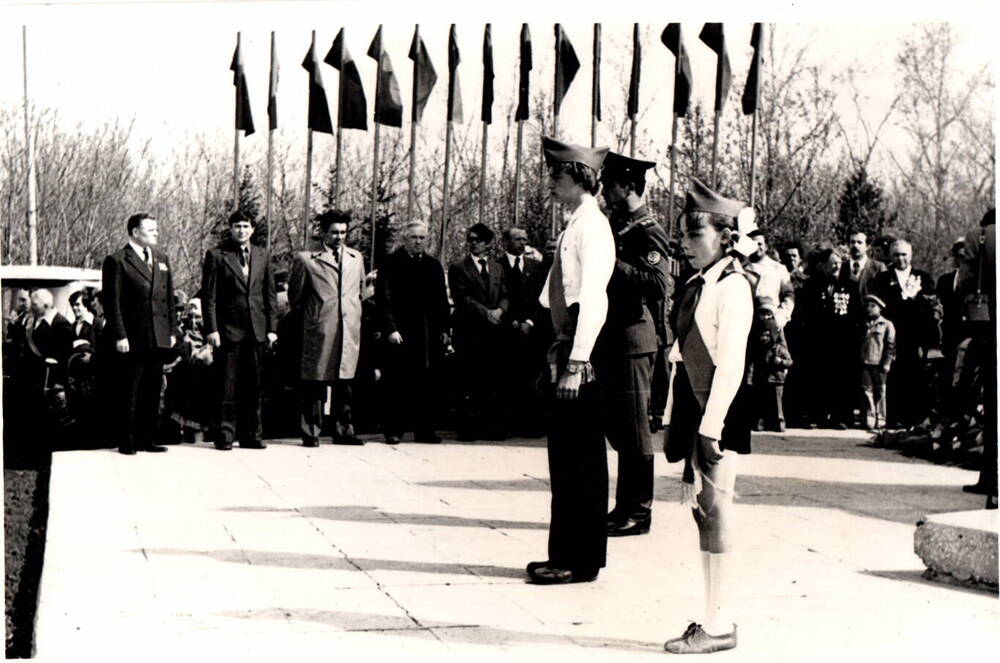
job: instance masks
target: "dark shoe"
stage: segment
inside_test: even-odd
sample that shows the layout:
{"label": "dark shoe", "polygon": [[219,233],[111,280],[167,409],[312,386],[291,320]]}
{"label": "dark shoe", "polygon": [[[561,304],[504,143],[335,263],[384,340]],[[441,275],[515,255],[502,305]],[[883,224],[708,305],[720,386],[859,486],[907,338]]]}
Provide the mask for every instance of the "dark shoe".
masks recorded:
{"label": "dark shoe", "polygon": [[241,441],[239,444],[240,448],[245,449],[264,449],[267,447],[266,443],[261,440],[252,440],[250,441]]}
{"label": "dark shoe", "polygon": [[385,435],[385,443],[389,445],[399,445],[401,438],[397,435]]}
{"label": "dark shoe", "polygon": [[833,425],[833,429],[842,431],[844,430],[848,430],[848,425],[842,422],[838,422]]}
{"label": "dark shoe", "polygon": [[620,512],[613,508],[606,516],[606,527],[609,528],[616,526],[620,524],[626,520],[626,516],[625,516]]}
{"label": "dark shoe", "polygon": [[976,484],[964,485],[962,488],[963,492],[967,492],[968,493],[985,495],[990,491],[983,484],[977,483]]}
{"label": "dark shoe", "polygon": [[313,437],[309,436],[304,436],[302,439],[303,446],[308,447],[318,447],[319,443],[318,438]]}
{"label": "dark shoe", "polygon": [[547,560],[545,561],[539,561],[531,562],[527,565],[526,569],[528,574],[531,575],[538,569],[547,566],[551,563]]}
{"label": "dark shoe", "polygon": [[651,522],[651,516],[643,517],[630,517],[607,527],[607,536],[612,537],[618,537],[647,534],[650,530]]}
{"label": "dark shoe", "polygon": [[414,437],[414,441],[420,443],[436,444],[441,442],[442,438],[433,432],[424,432],[422,433],[416,433]]}
{"label": "dark shoe", "polygon": [[699,624],[691,624],[681,638],[667,641],[664,646],[665,651],[676,654],[706,654],[735,648],[737,644],[737,631],[735,623],[731,633],[719,636],[713,636],[704,631]]}
{"label": "dark shoe", "polygon": [[465,442],[470,442],[477,441],[478,437],[473,433],[469,431],[460,431],[457,435],[458,441]]}
{"label": "dark shoe", "polygon": [[223,442],[216,442],[214,445],[217,450],[226,451],[232,450],[233,444],[230,442],[221,441]]}
{"label": "dark shoe", "polygon": [[126,455],[136,455],[136,449],[132,446],[119,446],[117,451],[121,454]]}
{"label": "dark shoe", "polygon": [[357,446],[364,445],[364,441],[354,435],[337,435],[332,437],[332,444],[337,445],[346,445]]}
{"label": "dark shoe", "polygon": [[598,572],[597,570],[577,570],[565,569],[548,566],[542,566],[535,569],[529,574],[533,583],[543,585],[576,583],[581,582],[590,582],[596,579]]}
{"label": "dark shoe", "polygon": [[153,444],[149,444],[141,449],[146,452],[157,453],[161,453],[166,452],[169,450],[164,446]]}

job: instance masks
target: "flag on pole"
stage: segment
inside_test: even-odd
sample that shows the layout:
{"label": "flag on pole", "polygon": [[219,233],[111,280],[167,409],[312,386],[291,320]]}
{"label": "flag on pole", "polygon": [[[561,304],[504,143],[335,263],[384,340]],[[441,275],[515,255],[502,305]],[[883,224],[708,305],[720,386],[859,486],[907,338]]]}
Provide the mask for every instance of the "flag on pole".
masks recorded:
{"label": "flag on pole", "polygon": [[673,101],[673,111],[680,117],[686,117],[690,102],[693,78],[689,59],[683,42],[681,26],[679,23],[669,23],[661,34],[661,42],[675,55],[676,61]]}
{"label": "flag on pole", "polygon": [[330,134],[334,133],[324,86],[318,61],[316,57],[314,44],[311,44],[301,66],[308,71],[310,75],[309,83],[308,126],[311,130]]}
{"label": "flag on pole", "polygon": [[487,23],[484,30],[483,51],[483,79],[481,120],[487,124],[491,124],[492,120],[492,107],[494,99],[494,90],[493,86],[494,80],[493,55],[492,48],[491,25]]}
{"label": "flag on pole", "polygon": [[744,90],[741,101],[743,113],[747,115],[755,113],[757,109],[760,83],[759,76],[762,55],[761,51],[763,46],[763,30],[762,23],[754,23],[750,44],[754,50]]}
{"label": "flag on pole", "polygon": [[367,104],[360,75],[356,64],[346,46],[342,27],[323,61],[332,66],[340,72],[340,88],[338,114],[338,120],[340,128],[367,130]]}
{"label": "flag on pole", "polygon": [[725,102],[731,83],[731,70],[728,55],[726,50],[723,23],[707,23],[706,22],[698,38],[717,54],[718,60],[717,73],[715,87],[715,96],[714,109],[719,112],[724,108]]}
{"label": "flag on pole", "polygon": [[516,110],[515,119],[519,121],[529,119],[530,110],[529,105],[529,86],[530,72],[533,66],[532,59],[532,52],[530,31],[527,23],[523,23],[520,35],[520,58],[519,69],[520,67],[518,106]]}
{"label": "flag on pole", "polygon": [[559,83],[555,91],[555,113],[559,112],[563,100],[580,66],[578,58],[572,45],[563,32],[560,24],[556,24],[555,29],[558,50],[557,55],[557,79]]}
{"label": "flag on pole", "polygon": [[601,51],[601,27],[599,23],[595,23],[594,28],[593,59],[593,79],[592,102],[592,115],[597,121],[601,121],[601,98],[600,75]]}
{"label": "flag on pole", "polygon": [[455,24],[452,24],[450,30],[448,56],[449,77],[448,86],[448,98],[447,121],[461,124],[463,120],[462,102],[457,68],[461,61],[457,41]]}
{"label": "flag on pole", "polygon": [[635,23],[633,29],[633,45],[631,69],[627,105],[627,115],[632,121],[637,118],[639,106],[639,92],[641,60],[641,48],[639,32],[639,24]]}
{"label": "flag on pole", "polygon": [[375,103],[375,122],[387,126],[402,127],[402,104],[400,91],[388,53],[384,49],[382,43],[382,28],[380,24],[366,55],[380,64],[380,78],[377,84],[377,93]]}
{"label": "flag on pole", "polygon": [[276,130],[278,125],[277,106],[277,92],[279,76],[279,67],[275,48],[272,42],[270,72],[269,83],[268,102],[267,109],[269,130]]}
{"label": "flag on pole", "polygon": [[234,73],[233,83],[235,87],[236,100],[235,107],[235,129],[244,131],[244,135],[248,136],[254,133],[255,129],[249,101],[249,95],[246,78],[243,59],[240,46],[238,42],[234,52],[230,68]]}
{"label": "flag on pole", "polygon": [[422,114],[437,79],[436,74],[423,41],[416,28],[408,56],[415,64],[414,97],[414,104],[411,110],[411,119],[415,122],[420,122]]}

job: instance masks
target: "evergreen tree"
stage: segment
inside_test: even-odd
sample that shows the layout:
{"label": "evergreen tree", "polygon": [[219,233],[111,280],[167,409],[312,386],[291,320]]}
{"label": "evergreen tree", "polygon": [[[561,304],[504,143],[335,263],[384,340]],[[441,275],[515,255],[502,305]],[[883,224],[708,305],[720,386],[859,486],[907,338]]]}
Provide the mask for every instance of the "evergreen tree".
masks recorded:
{"label": "evergreen tree", "polygon": [[850,234],[857,232],[864,232],[871,239],[882,236],[888,227],[895,223],[896,213],[889,214],[885,193],[880,183],[869,175],[865,166],[861,165],[857,167],[845,184],[839,199],[838,219],[834,229],[839,240],[846,242]]}

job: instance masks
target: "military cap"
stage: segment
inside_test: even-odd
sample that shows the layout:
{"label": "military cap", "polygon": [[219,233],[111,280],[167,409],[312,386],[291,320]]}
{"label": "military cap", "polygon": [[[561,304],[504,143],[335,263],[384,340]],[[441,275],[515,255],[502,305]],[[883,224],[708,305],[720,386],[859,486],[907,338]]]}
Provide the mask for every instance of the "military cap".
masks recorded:
{"label": "military cap", "polygon": [[655,167],[656,163],[639,159],[632,158],[621,155],[610,150],[606,156],[603,163],[602,178],[609,177],[618,179],[633,180],[638,179],[645,176],[645,172],[651,168]]}
{"label": "military cap", "polygon": [[692,177],[690,188],[686,195],[684,213],[699,211],[729,217],[736,219],[742,210],[748,207],[745,203],[725,197],[713,190],[696,178]]}
{"label": "military cap", "polygon": [[490,243],[494,238],[494,232],[486,225],[480,222],[475,224],[468,229],[467,236],[469,239],[476,238]]}
{"label": "military cap", "polygon": [[864,298],[864,303],[874,303],[878,305],[884,309],[886,306],[885,302],[879,297],[874,294],[867,294]]}
{"label": "military cap", "polygon": [[593,169],[595,173],[599,172],[609,151],[609,147],[598,147],[590,148],[563,142],[547,136],[543,136],[543,147],[546,163],[551,166],[557,163],[566,162],[580,163]]}

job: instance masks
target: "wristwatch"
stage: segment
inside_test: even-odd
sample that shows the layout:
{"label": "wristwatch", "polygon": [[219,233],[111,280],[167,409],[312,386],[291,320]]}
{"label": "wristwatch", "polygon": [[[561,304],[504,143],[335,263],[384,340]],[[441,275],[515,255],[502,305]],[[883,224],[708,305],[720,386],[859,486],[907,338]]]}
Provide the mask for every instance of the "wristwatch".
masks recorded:
{"label": "wristwatch", "polygon": [[570,361],[566,367],[566,372],[572,375],[578,374],[582,368],[581,364]]}

